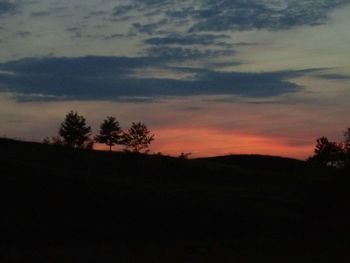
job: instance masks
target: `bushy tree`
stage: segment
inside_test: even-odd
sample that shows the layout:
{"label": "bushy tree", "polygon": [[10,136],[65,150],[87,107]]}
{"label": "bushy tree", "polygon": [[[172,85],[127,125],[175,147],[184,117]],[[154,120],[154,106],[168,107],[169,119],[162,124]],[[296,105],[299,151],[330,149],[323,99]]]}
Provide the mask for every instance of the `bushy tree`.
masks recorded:
{"label": "bushy tree", "polygon": [[109,148],[111,152],[113,146],[117,144],[123,144],[124,139],[123,134],[123,132],[118,121],[117,121],[115,117],[112,117],[108,116],[103,122],[100,126],[99,134],[95,136],[95,140],[96,142],[105,144],[110,147]]}
{"label": "bushy tree", "polygon": [[64,146],[64,143],[61,137],[59,136],[54,136],[50,138],[49,137],[45,137],[42,142],[44,143],[42,144],[49,144],[59,146]]}
{"label": "bushy tree", "polygon": [[335,142],[333,142],[329,141],[327,137],[322,137],[318,139],[317,139],[315,148],[314,152],[314,156],[308,159],[311,161],[316,161],[325,166],[330,165],[335,165],[338,163],[343,161],[343,150],[341,145]]}
{"label": "bushy tree", "polygon": [[140,122],[136,123],[133,122],[127,133],[124,134],[124,140],[123,144],[128,148],[126,149],[130,149],[134,152],[139,152],[148,148],[151,143],[154,139],[154,135],[149,131],[146,125]]}
{"label": "bushy tree", "polygon": [[49,137],[45,137],[42,141],[43,144],[50,144],[51,142],[50,138]]}
{"label": "bushy tree", "polygon": [[344,139],[343,146],[345,159],[345,163],[348,168],[350,168],[350,128],[347,128],[344,132]]}
{"label": "bushy tree", "polygon": [[181,153],[178,157],[178,158],[183,159],[188,159],[190,155],[191,155],[193,154],[189,152],[187,153],[181,152]]}
{"label": "bushy tree", "polygon": [[70,111],[66,116],[59,129],[59,135],[63,138],[63,142],[66,146],[74,148],[82,148],[86,145],[91,148],[90,132],[91,134],[91,127],[86,125],[86,119],[82,116],[78,115],[78,112]]}

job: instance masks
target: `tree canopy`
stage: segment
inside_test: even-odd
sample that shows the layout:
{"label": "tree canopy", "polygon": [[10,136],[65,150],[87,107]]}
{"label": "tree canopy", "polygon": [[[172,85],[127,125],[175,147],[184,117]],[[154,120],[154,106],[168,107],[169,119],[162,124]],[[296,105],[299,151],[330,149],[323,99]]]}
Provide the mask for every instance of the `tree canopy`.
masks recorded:
{"label": "tree canopy", "polygon": [[316,140],[316,145],[314,151],[314,156],[313,156],[308,160],[315,161],[316,161],[325,166],[330,165],[332,166],[337,165],[338,162],[342,161],[343,157],[343,152],[342,145],[335,142],[333,142],[329,141],[327,137],[321,137]]}
{"label": "tree canopy", "polygon": [[86,125],[86,120],[85,118],[74,111],[70,111],[66,116],[59,129],[59,134],[63,139],[64,145],[74,148],[82,148],[85,144],[89,142],[90,140],[91,127]]}
{"label": "tree canopy", "polygon": [[110,147],[109,148],[111,152],[113,146],[119,144],[123,144],[124,139],[123,132],[118,121],[117,121],[115,117],[107,116],[107,117],[100,126],[99,134],[95,136],[95,140],[96,142],[105,144]]}
{"label": "tree canopy", "polygon": [[146,125],[140,122],[135,123],[133,122],[127,133],[124,134],[124,140],[123,144],[129,149],[130,149],[134,152],[139,152],[143,150],[146,150],[154,139],[154,134],[151,134]]}
{"label": "tree canopy", "polygon": [[347,128],[344,132],[343,134],[344,138],[343,146],[345,158],[345,164],[349,169],[350,167],[350,128]]}

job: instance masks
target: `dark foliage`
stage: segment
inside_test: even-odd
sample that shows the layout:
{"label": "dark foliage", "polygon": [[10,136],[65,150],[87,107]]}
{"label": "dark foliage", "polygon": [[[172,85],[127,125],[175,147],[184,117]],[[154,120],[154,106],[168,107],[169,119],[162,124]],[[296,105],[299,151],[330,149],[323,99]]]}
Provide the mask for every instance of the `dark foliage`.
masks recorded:
{"label": "dark foliage", "polygon": [[123,132],[118,121],[117,121],[115,117],[112,117],[108,116],[103,122],[100,126],[99,134],[95,136],[95,140],[96,142],[105,144],[109,147],[111,152],[113,146],[117,144],[123,144],[124,139],[123,138]]}
{"label": "dark foliage", "polygon": [[181,153],[178,157],[178,158],[183,159],[188,159],[189,157],[192,153],[188,152],[188,153],[181,152]]}
{"label": "dark foliage", "polygon": [[314,152],[314,156],[310,157],[309,160],[311,161],[315,161],[323,165],[324,166],[330,165],[331,166],[337,166],[341,164],[343,162],[344,158],[344,152],[342,147],[339,143],[329,141],[326,137],[322,137],[316,140],[316,144]]}
{"label": "dark foliage", "polygon": [[142,150],[146,150],[154,139],[154,136],[148,129],[146,125],[140,122],[136,123],[133,122],[127,133],[124,134],[124,145],[126,145],[127,149],[131,149],[134,152],[141,152]]}
{"label": "dark foliage", "polygon": [[59,130],[59,134],[63,139],[64,145],[73,148],[83,148],[86,143],[88,148],[92,148],[89,136],[91,132],[91,127],[86,125],[86,121],[84,117],[79,115],[78,116],[78,112],[70,111],[66,116],[64,121],[62,122]]}
{"label": "dark foliage", "polygon": [[350,128],[347,128],[344,132],[344,140],[343,144],[345,157],[345,162],[346,168],[350,170]]}

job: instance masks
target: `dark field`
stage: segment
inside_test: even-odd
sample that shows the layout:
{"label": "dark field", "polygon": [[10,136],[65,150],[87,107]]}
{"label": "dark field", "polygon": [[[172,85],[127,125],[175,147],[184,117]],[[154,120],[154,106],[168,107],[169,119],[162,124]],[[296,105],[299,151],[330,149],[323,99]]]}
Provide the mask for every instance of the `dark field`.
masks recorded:
{"label": "dark field", "polygon": [[346,171],[322,168],[297,160],[275,157],[251,155],[241,155],[189,160],[163,156],[126,153],[77,150],[39,144],[0,139],[1,250],[0,263],[15,262],[258,262],[349,262],[350,216],[350,183]]}

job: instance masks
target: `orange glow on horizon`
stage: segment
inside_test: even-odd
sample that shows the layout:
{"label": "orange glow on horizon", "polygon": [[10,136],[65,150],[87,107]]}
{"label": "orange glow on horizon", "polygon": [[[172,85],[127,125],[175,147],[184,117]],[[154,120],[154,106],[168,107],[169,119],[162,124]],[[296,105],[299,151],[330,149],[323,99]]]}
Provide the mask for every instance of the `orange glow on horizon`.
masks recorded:
{"label": "orange glow on horizon", "polygon": [[[152,153],[160,152],[165,155],[178,156],[182,153],[191,153],[190,158],[216,156],[232,154],[256,154],[280,156],[300,159],[304,159],[312,154],[314,144],[306,145],[294,145],[285,143],[282,137],[275,137],[273,138],[260,135],[244,134],[237,132],[229,132],[206,128],[159,128],[152,130],[156,136],[150,148]],[[95,149],[100,150],[107,150],[107,146],[97,144]],[[121,146],[115,146],[113,150],[121,150]]]}

